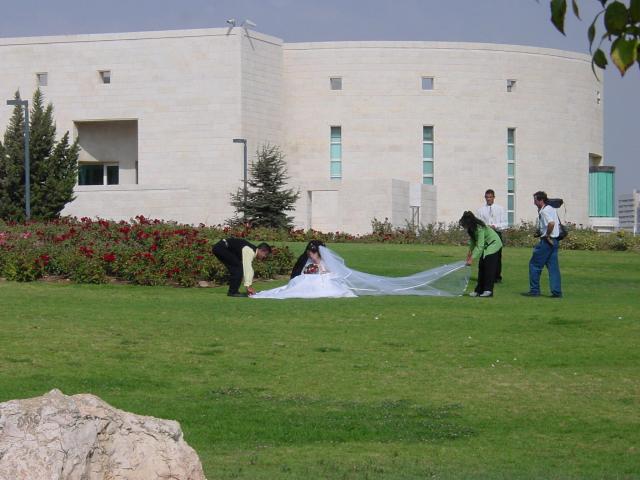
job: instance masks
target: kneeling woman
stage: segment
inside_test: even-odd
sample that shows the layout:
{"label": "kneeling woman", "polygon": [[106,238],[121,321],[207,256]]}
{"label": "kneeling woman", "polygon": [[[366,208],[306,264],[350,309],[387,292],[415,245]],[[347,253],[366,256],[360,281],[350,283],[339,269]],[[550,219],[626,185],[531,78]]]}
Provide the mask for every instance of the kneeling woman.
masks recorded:
{"label": "kneeling woman", "polygon": [[469,211],[465,211],[459,222],[459,223],[467,232],[470,238],[469,246],[469,250],[465,264],[471,266],[473,259],[478,260],[478,274],[477,285],[474,291],[469,294],[470,296],[489,297],[493,296],[494,285],[496,280],[499,257],[499,253],[502,248],[502,243],[498,235],[493,229],[477,218]]}

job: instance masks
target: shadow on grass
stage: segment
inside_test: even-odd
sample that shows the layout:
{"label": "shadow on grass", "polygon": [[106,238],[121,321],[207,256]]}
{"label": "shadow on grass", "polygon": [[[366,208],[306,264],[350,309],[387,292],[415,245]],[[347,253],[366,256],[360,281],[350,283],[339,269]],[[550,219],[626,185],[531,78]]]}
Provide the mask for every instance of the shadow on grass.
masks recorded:
{"label": "shadow on grass", "polygon": [[384,401],[376,403],[319,399],[304,397],[281,397],[272,395],[262,389],[246,390],[230,387],[211,391],[206,396],[211,409],[209,413],[215,417],[207,434],[209,440],[230,443],[253,443],[277,445],[299,445],[305,443],[337,443],[357,441],[368,442],[407,442],[411,443],[452,440],[473,435],[473,430],[460,422],[461,405],[457,404],[434,406],[419,405],[405,400]]}

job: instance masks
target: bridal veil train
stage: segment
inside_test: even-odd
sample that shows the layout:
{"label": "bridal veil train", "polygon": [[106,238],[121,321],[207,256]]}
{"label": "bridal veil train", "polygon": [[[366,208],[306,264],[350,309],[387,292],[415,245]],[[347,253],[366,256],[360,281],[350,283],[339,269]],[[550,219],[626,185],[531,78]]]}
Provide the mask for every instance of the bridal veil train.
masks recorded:
{"label": "bridal veil train", "polygon": [[342,258],[330,249],[324,246],[319,247],[323,268],[316,273],[305,273],[293,278],[287,285],[255,294],[251,298],[266,298],[275,299],[298,298],[354,297],[368,295],[411,295],[434,296],[461,296],[466,288],[469,278],[469,268],[465,267],[465,262],[461,261],[444,265],[408,276],[402,277],[387,277],[365,273],[347,267]]}

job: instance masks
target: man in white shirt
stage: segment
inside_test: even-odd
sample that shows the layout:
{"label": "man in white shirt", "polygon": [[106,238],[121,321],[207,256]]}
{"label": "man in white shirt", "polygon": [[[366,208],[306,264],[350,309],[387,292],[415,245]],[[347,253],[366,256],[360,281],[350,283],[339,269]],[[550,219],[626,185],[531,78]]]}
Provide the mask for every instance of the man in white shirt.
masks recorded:
{"label": "man in white shirt", "polygon": [[[504,240],[501,232],[508,227],[508,221],[506,211],[502,206],[495,204],[495,191],[489,188],[485,193],[485,205],[476,211],[476,217],[483,221],[486,225],[491,227],[498,235],[504,246]],[[496,281],[498,283],[502,281],[502,250],[498,253]]]}
{"label": "man in white shirt", "polygon": [[529,278],[530,286],[526,296],[540,296],[540,286],[539,282],[542,270],[546,266],[549,273],[549,281],[552,298],[562,298],[561,282],[561,278],[558,259],[558,251],[559,219],[555,208],[548,204],[547,194],[542,191],[538,191],[533,195],[534,199],[534,203],[538,209],[538,233],[540,237],[540,241],[534,248],[529,265]]}

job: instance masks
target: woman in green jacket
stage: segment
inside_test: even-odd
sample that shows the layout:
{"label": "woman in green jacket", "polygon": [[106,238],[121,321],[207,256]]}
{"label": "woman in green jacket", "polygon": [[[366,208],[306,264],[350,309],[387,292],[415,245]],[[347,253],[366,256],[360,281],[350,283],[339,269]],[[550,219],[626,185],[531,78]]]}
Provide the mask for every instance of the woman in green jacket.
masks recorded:
{"label": "woman in green jacket", "polygon": [[499,254],[502,248],[502,243],[496,232],[482,221],[475,217],[473,213],[469,211],[465,211],[458,223],[468,232],[470,238],[469,247],[469,251],[467,255],[466,264],[470,266],[474,259],[478,260],[478,274],[477,285],[474,291],[468,294],[473,297],[492,297],[497,273]]}

